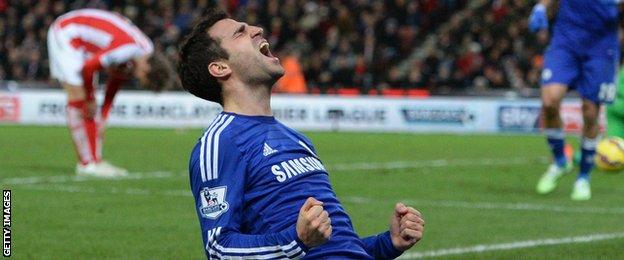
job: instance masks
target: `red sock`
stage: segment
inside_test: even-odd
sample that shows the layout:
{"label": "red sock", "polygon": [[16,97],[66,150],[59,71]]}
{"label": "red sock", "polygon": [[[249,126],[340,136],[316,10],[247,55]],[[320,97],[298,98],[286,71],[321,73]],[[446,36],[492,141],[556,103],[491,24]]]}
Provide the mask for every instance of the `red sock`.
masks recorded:
{"label": "red sock", "polygon": [[90,154],[93,159],[94,162],[99,162],[100,160],[99,151],[98,132],[98,124],[95,118],[91,118],[93,119],[83,119],[84,121],[85,129],[87,134],[89,146],[89,150]]}
{"label": "red sock", "polygon": [[97,157],[100,162],[102,158],[102,152],[103,142],[105,130],[106,122],[107,118],[102,115],[96,120],[97,128],[96,149],[96,159]]}
{"label": "red sock", "polygon": [[94,161],[94,157],[92,156],[90,143],[86,128],[86,125],[83,119],[83,112],[85,105],[85,101],[68,101],[66,112],[67,112],[67,122],[70,132],[78,157],[79,161],[84,165]]}
{"label": "red sock", "polygon": [[96,158],[100,161],[102,157],[102,149],[106,123],[111,109],[112,109],[113,105],[114,98],[116,94],[119,89],[120,85],[117,81],[108,82],[103,103],[101,108],[101,112],[97,121],[96,119],[97,125],[96,154],[95,152]]}

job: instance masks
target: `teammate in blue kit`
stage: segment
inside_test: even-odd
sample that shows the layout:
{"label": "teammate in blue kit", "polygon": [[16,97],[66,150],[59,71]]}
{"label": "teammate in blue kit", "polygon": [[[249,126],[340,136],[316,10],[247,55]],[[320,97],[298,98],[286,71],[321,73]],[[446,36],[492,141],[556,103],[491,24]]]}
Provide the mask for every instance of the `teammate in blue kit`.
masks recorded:
{"label": "teammate in blue kit", "polygon": [[391,217],[390,231],[360,239],[354,231],[351,221],[332,190],[327,172],[309,139],[277,121],[271,114],[270,100],[271,88],[284,72],[278,58],[272,55],[261,28],[233,20],[222,12],[211,11],[192,31],[181,48],[179,71],[184,88],[200,98],[220,103],[224,110],[209,126],[192,151],[189,166],[191,187],[195,200],[207,257],[216,259],[233,257],[238,258],[269,259],[279,258],[340,259],[385,259],[398,257],[422,238],[424,222],[419,212],[398,202]]}
{"label": "teammate in blue kit", "polygon": [[[587,200],[591,198],[589,179],[592,168],[599,129],[598,118],[601,103],[612,103],[616,93],[616,74],[619,61],[618,22],[618,0],[564,0],[559,2],[556,20],[552,32],[551,42],[545,54],[545,64],[542,73],[542,90],[541,88],[543,122],[548,142],[554,157],[554,162],[539,180],[536,188],[538,193],[545,194],[555,190],[558,178],[572,170],[572,165],[564,154],[564,135],[560,113],[560,104],[568,89],[576,89],[582,97],[582,109],[584,124],[582,132],[580,170],[571,195],[572,200]],[[542,0],[534,7],[529,20],[529,29],[534,32],[548,29],[547,8],[553,5],[550,0]]]}

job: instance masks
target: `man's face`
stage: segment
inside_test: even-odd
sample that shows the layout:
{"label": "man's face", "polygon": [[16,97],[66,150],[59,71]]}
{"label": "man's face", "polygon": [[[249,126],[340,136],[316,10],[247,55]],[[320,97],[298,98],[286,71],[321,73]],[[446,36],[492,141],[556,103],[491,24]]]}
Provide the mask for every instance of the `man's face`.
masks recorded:
{"label": "man's face", "polygon": [[241,79],[243,82],[252,84],[269,82],[271,85],[284,74],[284,70],[280,63],[278,58],[271,53],[267,40],[263,38],[263,32],[262,28],[250,25],[230,19],[223,19],[214,24],[208,31],[211,37],[220,40],[221,47],[225,49],[229,55],[229,59],[225,62],[231,67],[232,74]]}

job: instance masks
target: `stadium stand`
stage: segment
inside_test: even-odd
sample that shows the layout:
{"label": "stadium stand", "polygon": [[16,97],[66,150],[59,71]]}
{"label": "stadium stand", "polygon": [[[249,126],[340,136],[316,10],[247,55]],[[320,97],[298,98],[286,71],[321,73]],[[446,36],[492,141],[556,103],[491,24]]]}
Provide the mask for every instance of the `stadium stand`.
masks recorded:
{"label": "stadium stand", "polygon": [[[266,30],[266,36],[278,54],[282,56],[305,57],[315,57],[315,59],[296,59],[307,83],[308,91],[312,93],[381,93],[383,88],[427,88],[425,84],[408,86],[400,82],[396,75],[386,71],[412,52],[419,40],[436,28],[437,21],[443,20],[454,10],[464,7],[467,1],[461,0],[385,1],[299,1],[295,0],[239,1],[232,0],[219,2],[223,8],[229,10],[235,18],[262,25]],[[45,48],[45,37],[48,27],[55,17],[69,10],[88,7],[114,10],[127,16],[154,40],[158,48],[167,52],[172,60],[176,60],[176,47],[193,23],[209,5],[214,4],[210,1],[15,1],[1,0],[0,8],[0,39],[2,43],[0,50],[0,80],[39,81],[48,79],[47,54]],[[301,92],[301,88],[295,88],[297,92]]]}
{"label": "stadium stand", "polygon": [[289,75],[285,80],[294,87],[277,86],[276,91],[295,93],[325,93],[347,95],[367,94],[425,96],[431,94],[486,93],[495,90],[514,90],[520,93],[534,91],[538,84],[543,51],[548,41],[547,33],[535,35],[527,33],[526,19],[533,1],[511,0],[418,0],[368,1],[356,0],[334,1],[284,0],[264,0],[194,1],[150,0],[134,1],[96,0],[68,1],[0,0],[0,80],[17,80],[21,82],[44,81],[49,77],[45,39],[48,27],[55,17],[69,10],[88,7],[114,10],[128,17],[153,39],[157,48],[163,51],[173,60],[177,59],[177,46],[196,20],[208,6],[216,4],[229,11],[234,18],[263,26],[274,53],[288,61]]}

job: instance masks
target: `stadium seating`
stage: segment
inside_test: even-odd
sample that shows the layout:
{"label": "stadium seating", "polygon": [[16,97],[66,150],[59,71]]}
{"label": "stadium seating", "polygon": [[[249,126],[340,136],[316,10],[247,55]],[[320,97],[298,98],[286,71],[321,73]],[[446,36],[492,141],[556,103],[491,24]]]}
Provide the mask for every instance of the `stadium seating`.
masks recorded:
{"label": "stadium seating", "polygon": [[[360,93],[391,95],[399,95],[401,88],[408,91],[402,95],[419,96],[427,90],[433,95],[461,93],[488,90],[513,90],[521,94],[537,87],[541,68],[541,55],[547,43],[548,35],[527,33],[526,18],[531,7],[530,1],[479,1],[457,0],[450,1],[430,0],[404,1],[326,1],[291,0],[287,1],[270,0],[261,2],[243,1],[229,1],[228,9],[234,18],[263,26],[274,53],[282,57],[292,55],[299,58],[300,68],[310,93],[337,93],[343,95],[354,95],[358,92],[348,88],[357,87]],[[177,46],[196,20],[208,6],[210,1],[17,1],[0,6],[0,42],[0,80],[47,81],[49,74],[45,39],[48,27],[54,18],[69,10],[86,7],[114,10],[128,17],[153,39],[157,48],[165,52],[173,62],[177,60]]]}

